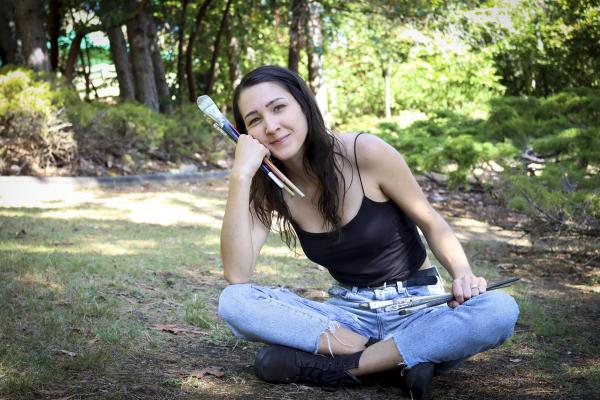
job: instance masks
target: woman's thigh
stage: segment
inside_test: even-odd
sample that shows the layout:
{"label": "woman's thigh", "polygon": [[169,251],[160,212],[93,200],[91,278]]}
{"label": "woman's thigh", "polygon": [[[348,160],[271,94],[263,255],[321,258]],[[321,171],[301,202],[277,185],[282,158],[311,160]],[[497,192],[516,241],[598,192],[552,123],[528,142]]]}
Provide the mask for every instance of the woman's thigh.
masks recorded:
{"label": "woman's thigh", "polygon": [[335,331],[336,327],[342,327],[364,335],[366,330],[355,315],[333,305],[314,301],[303,298],[282,287],[271,287],[248,284],[228,285],[221,294],[219,301],[219,315],[227,324],[235,335],[250,340],[283,345],[315,353],[317,352],[319,338],[322,333],[327,330]]}

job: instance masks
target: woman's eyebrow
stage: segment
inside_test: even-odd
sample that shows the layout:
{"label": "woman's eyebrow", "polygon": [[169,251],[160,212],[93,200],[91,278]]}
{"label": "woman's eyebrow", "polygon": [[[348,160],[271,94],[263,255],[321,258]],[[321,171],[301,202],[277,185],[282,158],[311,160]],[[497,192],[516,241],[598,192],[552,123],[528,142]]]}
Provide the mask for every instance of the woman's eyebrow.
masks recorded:
{"label": "woman's eyebrow", "polygon": [[[271,100],[267,103],[266,102],[265,107],[269,107],[270,105],[276,101],[283,99],[286,99],[283,97],[278,97]],[[245,119],[249,116],[258,112],[255,110],[248,113],[244,116],[244,120]]]}

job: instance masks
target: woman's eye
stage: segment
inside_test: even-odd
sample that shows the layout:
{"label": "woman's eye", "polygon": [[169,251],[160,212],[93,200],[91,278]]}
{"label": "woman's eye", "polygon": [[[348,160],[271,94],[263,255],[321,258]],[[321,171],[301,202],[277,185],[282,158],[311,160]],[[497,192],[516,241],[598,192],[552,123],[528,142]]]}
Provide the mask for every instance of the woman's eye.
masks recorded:
{"label": "woman's eye", "polygon": [[255,118],[251,119],[248,123],[247,126],[251,126],[255,124],[259,119],[260,118]]}
{"label": "woman's eye", "polygon": [[285,105],[283,104],[279,104],[274,107],[274,111],[281,111],[284,107],[285,109]]}

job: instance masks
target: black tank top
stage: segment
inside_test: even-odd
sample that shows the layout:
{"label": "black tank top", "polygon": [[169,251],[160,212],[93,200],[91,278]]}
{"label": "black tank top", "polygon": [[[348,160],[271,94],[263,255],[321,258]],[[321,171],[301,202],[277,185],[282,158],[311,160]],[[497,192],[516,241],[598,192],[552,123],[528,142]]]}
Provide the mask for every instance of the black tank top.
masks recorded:
{"label": "black tank top", "polygon": [[356,143],[357,135],[355,139],[354,148],[357,171],[363,193],[362,203],[356,216],[341,228],[341,233],[339,237],[329,232],[317,233],[306,232],[292,221],[303,251],[310,260],[327,268],[332,276],[339,282],[349,285],[366,286],[377,286],[393,280],[403,280],[418,270],[425,260],[426,251],[414,223],[393,201],[379,202],[374,201],[365,196],[356,155]]}

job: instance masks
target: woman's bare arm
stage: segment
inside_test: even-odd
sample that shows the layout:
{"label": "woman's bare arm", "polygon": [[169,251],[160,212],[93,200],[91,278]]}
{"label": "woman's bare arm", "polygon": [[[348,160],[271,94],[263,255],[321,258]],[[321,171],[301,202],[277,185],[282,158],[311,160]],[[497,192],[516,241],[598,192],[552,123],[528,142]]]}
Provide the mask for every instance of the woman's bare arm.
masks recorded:
{"label": "woman's bare arm", "polygon": [[268,150],[259,142],[248,135],[241,135],[237,144],[234,164],[231,173],[229,183],[229,190],[221,232],[221,256],[223,263],[225,279],[231,284],[244,283],[248,282],[254,269],[258,255],[268,235],[269,229],[250,211],[250,189],[252,178],[259,168],[263,158],[268,154]]}
{"label": "woman's bare arm", "polygon": [[[473,296],[485,291],[486,283],[484,278],[474,276],[462,246],[451,228],[441,215],[431,206],[403,158],[394,148],[377,137],[370,135],[362,135],[358,138],[357,150],[361,173],[368,174],[383,193],[394,201],[417,225],[423,233],[432,252],[453,278],[453,293],[459,304]],[[480,288],[474,292],[471,288],[476,286]]]}

